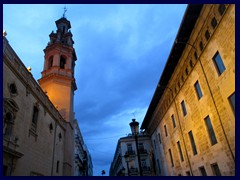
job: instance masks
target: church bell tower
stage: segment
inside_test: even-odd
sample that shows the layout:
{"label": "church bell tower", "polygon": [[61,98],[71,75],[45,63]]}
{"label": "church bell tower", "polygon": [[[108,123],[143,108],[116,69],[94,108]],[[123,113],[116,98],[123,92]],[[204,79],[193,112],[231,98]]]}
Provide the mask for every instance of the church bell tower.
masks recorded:
{"label": "church bell tower", "polygon": [[38,81],[41,87],[45,92],[51,101],[58,110],[64,119],[68,122],[73,123],[74,115],[73,110],[74,92],[77,88],[74,76],[74,72],[75,62],[77,59],[73,46],[74,42],[72,38],[72,34],[70,30],[71,26],[70,22],[65,17],[65,11],[63,17],[56,21],[57,32],[51,32],[50,36],[50,41],[47,46],[44,50],[45,55],[44,58],[44,65],[42,73],[41,71],[42,77]]}

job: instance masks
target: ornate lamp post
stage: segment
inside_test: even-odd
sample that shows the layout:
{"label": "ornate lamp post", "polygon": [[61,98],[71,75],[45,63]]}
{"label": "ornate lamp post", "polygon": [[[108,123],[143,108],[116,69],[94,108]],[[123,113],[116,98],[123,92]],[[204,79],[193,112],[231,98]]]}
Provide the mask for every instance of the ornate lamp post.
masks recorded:
{"label": "ornate lamp post", "polygon": [[139,150],[138,145],[138,141],[139,127],[139,123],[135,120],[137,119],[132,119],[132,122],[129,124],[131,128],[132,134],[134,135],[135,139],[137,153],[138,163],[139,168],[140,176],[143,176],[141,164]]}
{"label": "ornate lamp post", "polygon": [[130,159],[128,154],[125,154],[124,156],[127,166],[127,175],[130,176],[129,171],[129,165]]}

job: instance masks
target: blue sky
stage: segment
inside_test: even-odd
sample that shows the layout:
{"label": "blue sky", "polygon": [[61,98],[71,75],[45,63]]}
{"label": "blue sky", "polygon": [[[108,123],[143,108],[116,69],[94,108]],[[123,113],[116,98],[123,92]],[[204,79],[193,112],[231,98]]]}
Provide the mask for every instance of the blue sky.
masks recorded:
{"label": "blue sky", "polygon": [[[127,135],[130,131],[129,123],[133,117],[141,124],[144,118],[159,79],[171,49],[185,11],[187,5],[165,4],[123,4],[119,5],[107,4],[72,4],[67,6],[66,18],[71,22],[74,45],[77,57],[75,69],[75,76],[78,89],[75,92],[74,106],[75,116],[78,121],[84,140],[91,154],[93,162],[95,176],[101,175],[101,171],[105,170],[108,176],[110,165],[114,155],[118,139]],[[37,5],[17,4],[3,4],[3,29],[7,31],[7,39],[26,67],[31,66],[33,75],[36,80],[41,78],[41,71],[43,70],[44,54],[43,50],[49,41],[49,35],[52,31],[56,31],[55,21],[62,17],[64,5],[59,4]]]}

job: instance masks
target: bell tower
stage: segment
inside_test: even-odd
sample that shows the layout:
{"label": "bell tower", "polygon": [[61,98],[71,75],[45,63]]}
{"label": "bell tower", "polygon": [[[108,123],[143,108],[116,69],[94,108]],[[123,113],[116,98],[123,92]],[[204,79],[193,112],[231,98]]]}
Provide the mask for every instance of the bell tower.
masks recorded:
{"label": "bell tower", "polygon": [[74,92],[77,88],[74,76],[74,72],[75,62],[77,59],[73,46],[74,42],[72,38],[72,34],[70,30],[71,26],[70,22],[65,17],[65,10],[63,16],[63,17],[55,22],[57,28],[56,32],[51,32],[49,36],[50,40],[45,49],[44,50],[45,55],[44,58],[44,65],[42,73],[41,71],[42,77],[38,81],[41,87],[46,93],[51,101],[55,106],[58,110],[64,119],[68,122],[73,123],[74,115],[73,110]]}

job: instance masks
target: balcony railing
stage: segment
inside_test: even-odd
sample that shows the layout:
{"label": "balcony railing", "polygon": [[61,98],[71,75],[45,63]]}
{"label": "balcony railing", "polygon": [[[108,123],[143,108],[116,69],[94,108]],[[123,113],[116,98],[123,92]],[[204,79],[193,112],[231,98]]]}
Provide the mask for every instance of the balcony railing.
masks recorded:
{"label": "balcony railing", "polygon": [[148,154],[146,149],[139,149],[139,153],[142,154]]}
{"label": "balcony railing", "polygon": [[138,173],[138,168],[129,168],[129,173]]}
{"label": "balcony railing", "polygon": [[142,168],[143,172],[147,172],[146,171],[148,172],[151,171],[151,168],[148,166],[143,166]]}
{"label": "balcony railing", "polygon": [[130,155],[135,155],[135,151],[131,150],[128,150],[128,152],[127,150],[125,154]]}

